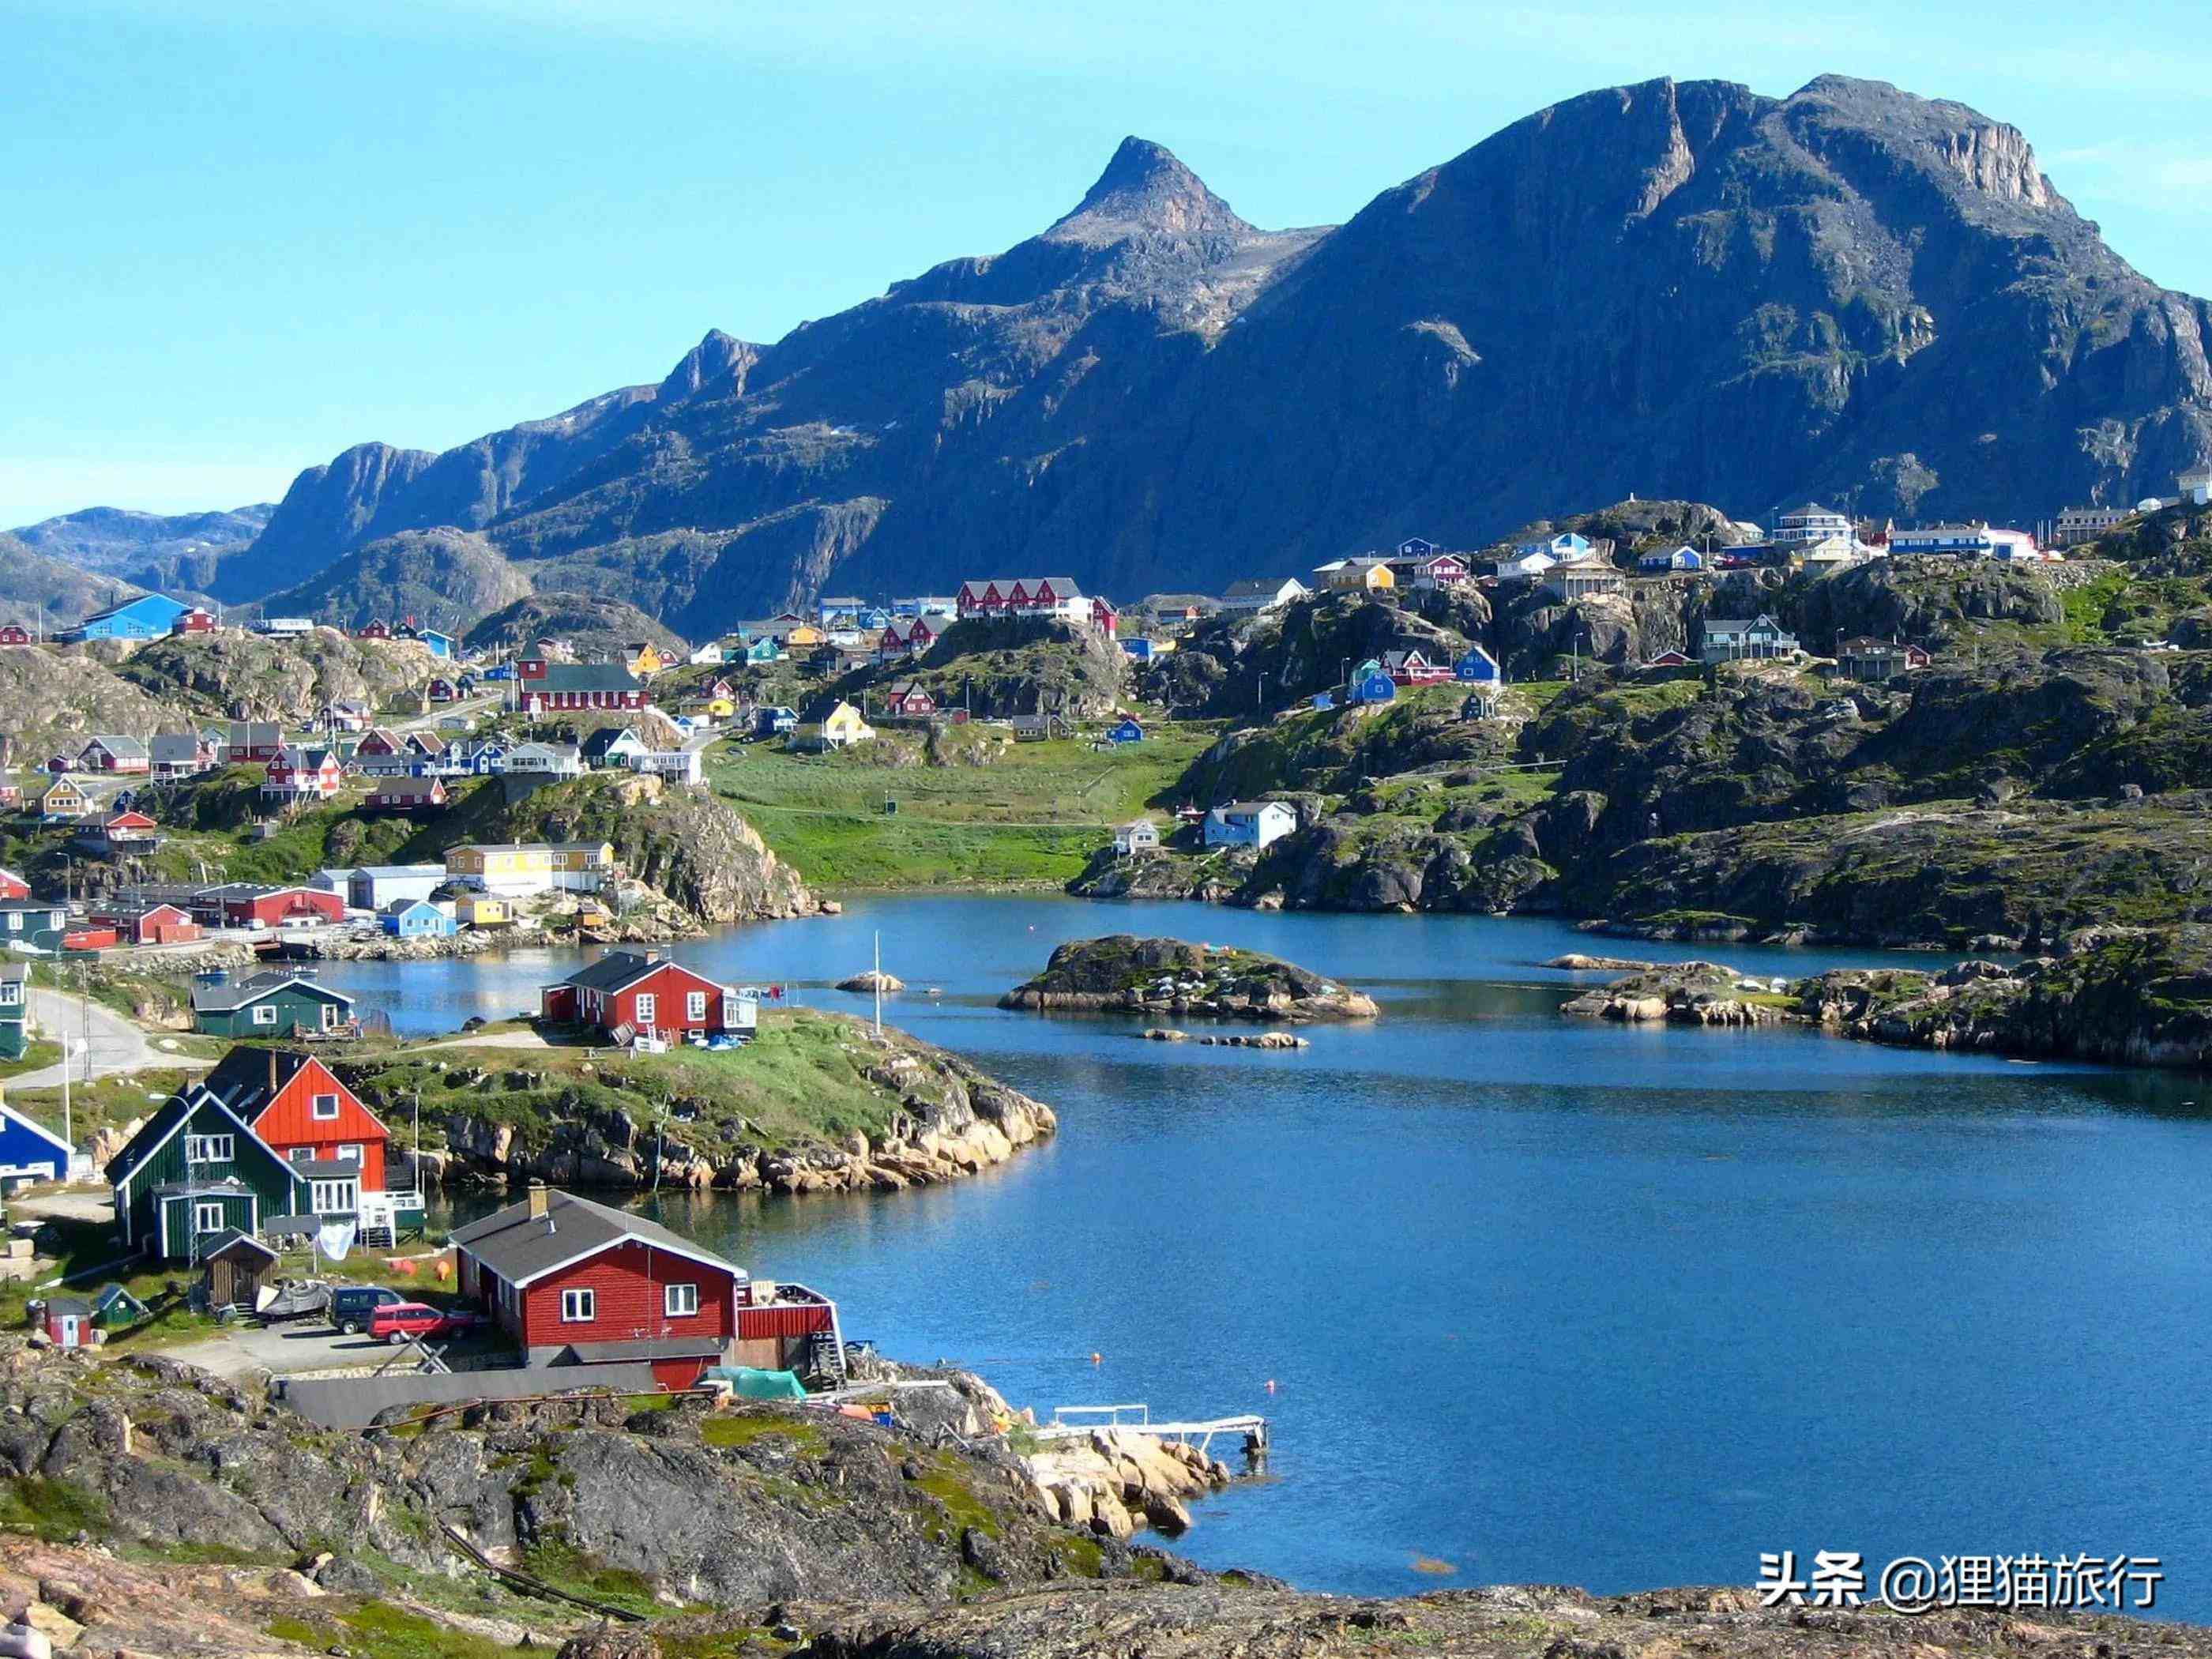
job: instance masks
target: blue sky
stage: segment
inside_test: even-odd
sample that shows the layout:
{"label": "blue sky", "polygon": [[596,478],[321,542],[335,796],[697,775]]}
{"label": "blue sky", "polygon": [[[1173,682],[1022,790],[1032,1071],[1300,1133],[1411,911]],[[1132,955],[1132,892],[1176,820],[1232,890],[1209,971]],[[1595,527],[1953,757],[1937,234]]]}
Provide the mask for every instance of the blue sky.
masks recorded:
{"label": "blue sky", "polygon": [[1001,250],[1072,207],[1126,132],[1165,143],[1253,222],[1272,226],[1340,222],[1376,193],[1539,106],[1592,88],[1665,75],[1732,79],[1778,95],[1831,70],[1960,100],[2027,131],[2048,173],[2136,267],[2166,285],[2212,294],[2212,135],[2201,120],[2212,52],[2197,7],[2154,1],[2021,9],[1869,0],[1844,14],[1726,0],[1691,9],[1589,0],[1553,6],[1126,1],[1107,9],[1001,1],[792,5],[724,0],[8,0],[8,91],[0,114],[0,526],[99,502],[173,511],[276,497],[296,470],[367,438],[434,449],[664,372],[710,325],[763,342],[953,255]]}

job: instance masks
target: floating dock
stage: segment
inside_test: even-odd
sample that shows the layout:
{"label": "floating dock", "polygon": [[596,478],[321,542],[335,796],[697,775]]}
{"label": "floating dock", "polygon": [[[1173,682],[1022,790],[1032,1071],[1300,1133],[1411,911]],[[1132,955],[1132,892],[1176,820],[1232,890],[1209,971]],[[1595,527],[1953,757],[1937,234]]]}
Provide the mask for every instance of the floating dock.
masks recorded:
{"label": "floating dock", "polygon": [[1140,1402],[1093,1406],[1055,1407],[1051,1422],[1038,1425],[1032,1432],[1043,1440],[1086,1437],[1096,1431],[1125,1429],[1182,1443],[1206,1453],[1215,1435],[1239,1435],[1247,1455],[1265,1456],[1270,1435],[1267,1418],[1256,1413],[1236,1414],[1212,1419],[1157,1422],[1151,1420],[1148,1406]]}

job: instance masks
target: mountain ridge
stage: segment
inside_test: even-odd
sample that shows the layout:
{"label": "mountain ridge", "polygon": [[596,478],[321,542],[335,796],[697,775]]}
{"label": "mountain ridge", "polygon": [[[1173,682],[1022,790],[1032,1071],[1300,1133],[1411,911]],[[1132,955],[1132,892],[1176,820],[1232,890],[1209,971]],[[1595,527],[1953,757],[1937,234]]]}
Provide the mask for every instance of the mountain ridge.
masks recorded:
{"label": "mountain ridge", "polygon": [[2051,184],[2021,131],[1952,101],[1919,98],[1886,83],[1826,75],[1779,100],[1729,82],[1661,79],[1586,93],[1534,112],[1377,197],[1341,227],[1270,232],[1250,225],[1162,145],[1127,137],[1072,211],[1001,253],[949,260],[764,346],[712,331],[667,374],[436,454],[366,444],[301,473],[248,554],[224,562],[222,593],[317,569],[380,538],[447,526],[482,538],[536,586],[631,599],[691,638],[823,589],[945,588],[975,567],[1054,568],[1110,593],[1205,586],[1419,535],[1477,547],[1523,523],[1633,493],[1716,501],[1752,518],[1803,494],[1872,514],[2035,519],[2077,501],[2135,501],[2212,450],[2212,307],[2136,274]]}

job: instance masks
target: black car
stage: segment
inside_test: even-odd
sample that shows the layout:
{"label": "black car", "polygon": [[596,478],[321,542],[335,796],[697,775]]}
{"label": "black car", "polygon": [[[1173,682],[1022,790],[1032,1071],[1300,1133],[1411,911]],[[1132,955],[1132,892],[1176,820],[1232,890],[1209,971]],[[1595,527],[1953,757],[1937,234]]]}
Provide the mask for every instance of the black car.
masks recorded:
{"label": "black car", "polygon": [[386,1286],[348,1285],[337,1288],[331,1294],[329,1313],[330,1322],[344,1334],[357,1334],[368,1329],[372,1316],[378,1308],[403,1303],[407,1299],[399,1291]]}

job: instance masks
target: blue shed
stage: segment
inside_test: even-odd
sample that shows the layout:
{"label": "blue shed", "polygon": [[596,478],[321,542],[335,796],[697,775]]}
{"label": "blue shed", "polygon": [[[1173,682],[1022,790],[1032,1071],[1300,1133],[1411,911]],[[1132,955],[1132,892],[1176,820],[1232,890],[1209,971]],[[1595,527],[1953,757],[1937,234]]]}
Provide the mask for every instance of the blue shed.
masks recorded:
{"label": "blue shed", "polygon": [[1348,701],[1358,704],[1386,703],[1395,700],[1397,688],[1388,675],[1380,672],[1368,675],[1359,680],[1354,687]]}
{"label": "blue shed", "polygon": [[0,1181],[66,1179],[71,1152],[68,1144],[58,1134],[21,1114],[14,1108],[0,1101]]}
{"label": "blue shed", "polygon": [[1335,698],[1329,692],[1321,692],[1314,695],[1311,700],[1311,708],[1316,711],[1326,711],[1335,708]]}
{"label": "blue shed", "polygon": [[459,641],[455,637],[437,629],[424,628],[417,630],[415,637],[428,647],[435,657],[450,659],[457,654]]}
{"label": "blue shed", "polygon": [[759,735],[767,736],[788,733],[795,730],[799,722],[796,710],[786,706],[766,706],[757,710],[754,728]]}
{"label": "blue shed", "polygon": [[160,593],[148,593],[94,614],[70,631],[70,636],[87,640],[115,639],[139,641],[165,638],[174,622],[191,607]]}
{"label": "blue shed", "polygon": [[1455,678],[1462,682],[1495,684],[1501,678],[1498,661],[1481,646],[1474,644],[1454,663]]}
{"label": "blue shed", "polygon": [[1126,717],[1108,729],[1106,735],[1109,740],[1116,744],[1142,742],[1145,738],[1145,732],[1140,723],[1133,718]]}
{"label": "blue shed", "polygon": [[458,929],[455,921],[434,904],[424,899],[395,899],[379,913],[384,931],[401,938],[452,936]]}

